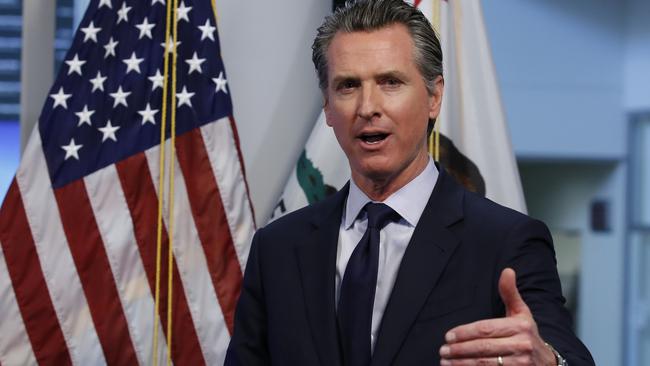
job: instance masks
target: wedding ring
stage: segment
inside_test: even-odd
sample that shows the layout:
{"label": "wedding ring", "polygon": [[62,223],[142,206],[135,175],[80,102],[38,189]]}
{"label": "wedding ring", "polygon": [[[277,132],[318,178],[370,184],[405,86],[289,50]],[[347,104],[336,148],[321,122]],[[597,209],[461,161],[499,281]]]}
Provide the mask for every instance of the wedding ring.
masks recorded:
{"label": "wedding ring", "polygon": [[504,365],[502,356],[498,356],[497,359],[497,364],[498,366],[502,366]]}

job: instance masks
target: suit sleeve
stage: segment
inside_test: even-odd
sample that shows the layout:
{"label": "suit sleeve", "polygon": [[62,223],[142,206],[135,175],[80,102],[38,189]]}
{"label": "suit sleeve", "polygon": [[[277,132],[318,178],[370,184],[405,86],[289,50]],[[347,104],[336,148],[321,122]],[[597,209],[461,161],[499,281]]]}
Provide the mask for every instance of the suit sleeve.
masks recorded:
{"label": "suit sleeve", "polygon": [[539,221],[527,218],[518,222],[509,233],[506,240],[507,244],[503,258],[504,262],[502,268],[509,267],[513,268],[517,275],[517,286],[524,300],[529,307],[538,326],[542,339],[553,346],[567,361],[571,366],[594,365],[594,362],[588,350],[573,332],[571,316],[564,306],[564,299],[556,266],[555,254],[550,233],[546,225]]}
{"label": "suit sleeve", "polygon": [[267,337],[267,317],[265,304],[260,261],[260,245],[262,233],[262,228],[255,233],[252,243],[250,253],[248,258],[240,296],[235,313],[234,330],[226,355],[224,366],[253,366],[270,365]]}

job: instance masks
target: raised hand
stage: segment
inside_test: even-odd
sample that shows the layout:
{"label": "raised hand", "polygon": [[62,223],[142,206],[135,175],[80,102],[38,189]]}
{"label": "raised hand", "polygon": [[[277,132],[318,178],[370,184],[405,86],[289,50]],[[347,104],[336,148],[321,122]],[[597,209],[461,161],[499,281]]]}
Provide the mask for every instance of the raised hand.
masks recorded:
{"label": "raised hand", "polygon": [[447,332],[445,338],[447,343],[440,348],[441,366],[490,365],[500,366],[507,365],[556,365],[556,360],[552,351],[545,344],[539,335],[537,327],[530,310],[520,295],[516,285],[516,275],[513,269],[505,268],[501,274],[499,281],[499,292],[506,309],[506,316],[501,318],[482,320],[456,327]]}

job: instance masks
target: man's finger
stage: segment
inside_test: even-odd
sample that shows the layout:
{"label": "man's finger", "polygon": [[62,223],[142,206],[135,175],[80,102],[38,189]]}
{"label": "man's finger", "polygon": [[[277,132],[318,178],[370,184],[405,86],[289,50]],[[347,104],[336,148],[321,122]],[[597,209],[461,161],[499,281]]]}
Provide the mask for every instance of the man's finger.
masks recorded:
{"label": "man's finger", "polygon": [[445,344],[440,348],[439,353],[442,358],[451,359],[459,359],[476,358],[516,355],[524,354],[531,351],[530,343],[522,338],[508,337],[506,338],[493,338],[477,339],[459,343]]}
{"label": "man's finger", "polygon": [[482,320],[456,327],[447,332],[445,337],[446,343],[454,343],[463,342],[476,339],[489,338],[499,338],[512,336],[519,333],[525,333],[530,331],[534,325],[530,319],[523,317],[515,318],[499,318]]}
{"label": "man's finger", "polygon": [[507,268],[502,271],[499,281],[499,292],[506,309],[506,316],[509,316],[523,313],[526,314],[531,314],[528,307],[523,300],[520,295],[516,285],[516,275],[514,270],[510,268]]}

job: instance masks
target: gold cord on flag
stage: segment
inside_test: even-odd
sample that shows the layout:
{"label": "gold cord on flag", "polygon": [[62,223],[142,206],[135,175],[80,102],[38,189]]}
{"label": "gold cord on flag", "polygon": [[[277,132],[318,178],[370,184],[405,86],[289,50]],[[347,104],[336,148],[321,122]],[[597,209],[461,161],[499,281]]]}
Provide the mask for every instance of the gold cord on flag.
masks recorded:
{"label": "gold cord on flag", "polygon": [[[428,146],[430,154],[436,162],[440,160],[440,122],[441,124],[440,113],[434,126],[434,130],[429,136]],[[432,26],[435,32],[440,36],[441,20],[441,0],[432,0]]]}
{"label": "gold cord on flag", "polygon": [[[170,149],[170,175],[169,204],[169,222],[168,226],[169,235],[168,258],[168,287],[167,324],[167,345],[168,349],[167,356],[167,366],[171,366],[172,334],[172,303],[173,299],[172,295],[173,291],[173,236],[174,222],[173,218],[174,196],[175,147],[176,131],[176,113],[177,65],[177,56],[178,32],[177,11],[173,11],[173,34],[172,57],[172,79],[171,102],[172,106],[171,111],[171,126]],[[177,10],[178,0],[173,0],[173,8]]]}
{"label": "gold cord on flag", "polygon": [[[164,62],[164,72],[160,137],[160,143],[158,191],[157,239],[156,242],[156,262],[155,285],[155,306],[153,314],[153,344],[152,365],[158,366],[158,315],[160,307],[160,288],[162,253],[163,206],[165,166],[165,154],[166,132],[168,84],[169,76],[169,48],[172,46],[175,54],[175,43],[170,46],[171,18],[172,10],[176,5],[170,0],[166,7],[166,20]],[[170,198],[173,191],[173,184],[170,184]],[[170,266],[167,271],[172,274],[172,267]],[[171,231],[169,237],[170,249],[171,247]],[[168,335],[171,334],[168,323]],[[168,355],[171,351],[171,347],[168,347]],[[173,174],[171,174],[171,179],[173,183]],[[170,205],[174,201],[170,199]],[[175,121],[171,120],[173,126]],[[172,218],[170,214],[170,225]],[[174,110],[172,100],[172,110]],[[171,295],[167,296],[171,299]]]}

